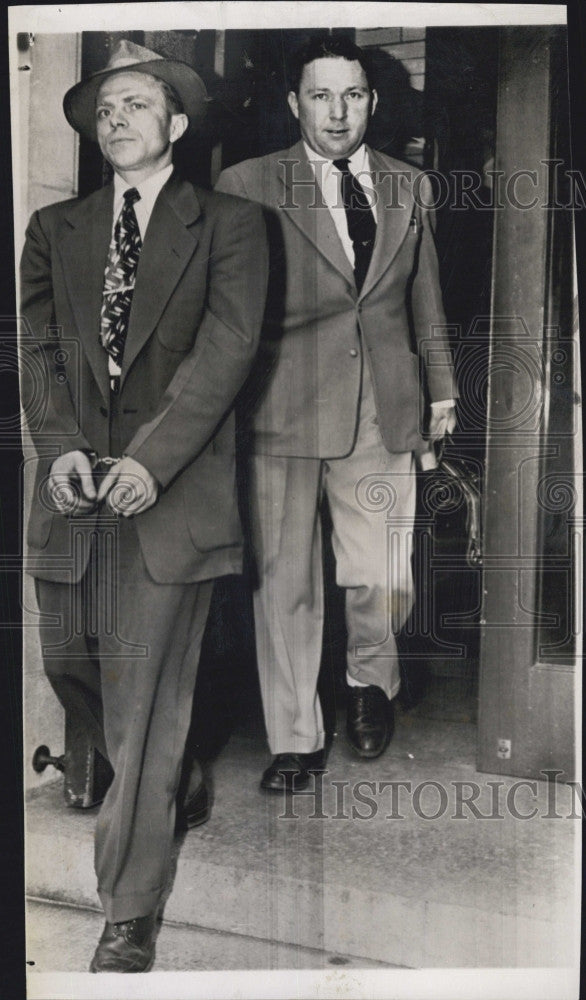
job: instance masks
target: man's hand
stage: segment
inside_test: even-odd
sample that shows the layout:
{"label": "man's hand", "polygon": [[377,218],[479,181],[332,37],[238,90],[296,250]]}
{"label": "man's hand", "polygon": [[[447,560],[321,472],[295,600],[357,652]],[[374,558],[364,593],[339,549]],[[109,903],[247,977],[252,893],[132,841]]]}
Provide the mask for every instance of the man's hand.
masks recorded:
{"label": "man's hand", "polygon": [[454,430],[456,426],[456,414],[455,405],[453,399],[444,401],[434,402],[431,406],[431,413],[427,438],[432,442],[440,440],[447,434],[451,434]]}
{"label": "man's hand", "polygon": [[84,452],[76,450],[61,455],[52,463],[48,484],[48,489],[51,502],[58,511],[64,514],[72,514],[88,512],[95,507],[97,497],[90,460]]}
{"label": "man's hand", "polygon": [[127,517],[143,512],[153,505],[157,499],[158,493],[158,484],[155,478],[139,463],[130,457],[126,456],[112,466],[101,482],[98,493],[98,502],[105,499],[114,513]]}

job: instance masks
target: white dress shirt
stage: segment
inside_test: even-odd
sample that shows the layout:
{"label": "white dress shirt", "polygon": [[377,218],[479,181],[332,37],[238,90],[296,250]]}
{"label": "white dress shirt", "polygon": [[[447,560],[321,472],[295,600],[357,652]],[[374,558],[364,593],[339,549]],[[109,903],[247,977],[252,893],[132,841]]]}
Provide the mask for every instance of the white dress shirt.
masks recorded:
{"label": "white dress shirt", "polygon": [[[353,269],[355,260],[353,245],[348,233],[346,213],[343,202],[341,187],[342,173],[334,165],[333,161],[322,157],[314,151],[304,142],[306,153],[325,202],[328,208],[348,259]],[[377,215],[369,159],[366,147],[363,143],[348,159],[348,169],[357,178],[369,199],[375,222],[377,221]]]}
{"label": "white dress shirt", "polygon": [[140,196],[139,200],[134,203],[134,209],[138,224],[141,237],[143,241],[155,202],[162,188],[173,172],[173,164],[170,164],[140,183],[134,185],[126,181],[115,172],[114,177],[114,198],[112,228],[112,232],[123,205],[124,194],[128,189],[136,188]]}
{"label": "white dress shirt", "polygon": [[[354,269],[355,258],[353,245],[348,232],[346,213],[343,203],[341,188],[342,173],[334,165],[333,161],[323,158],[304,142],[305,151],[321,191],[323,199],[329,210],[343,247],[350,264]],[[378,222],[370,163],[366,146],[362,144],[348,159],[348,169],[357,178],[369,199],[375,222]],[[456,405],[453,399],[432,402],[431,406],[434,411]],[[433,449],[430,449],[421,462],[428,468],[433,467],[436,463]]]}
{"label": "white dress shirt", "polygon": [[[115,172],[114,177],[114,198],[112,228],[113,232],[124,203],[124,193],[135,186],[141,198],[134,203],[134,209],[142,241],[144,240],[147,228],[156,200],[161,190],[173,172],[173,164],[171,163],[139,184],[131,185]],[[108,357],[108,369],[110,377],[120,375],[121,368],[109,354]]]}

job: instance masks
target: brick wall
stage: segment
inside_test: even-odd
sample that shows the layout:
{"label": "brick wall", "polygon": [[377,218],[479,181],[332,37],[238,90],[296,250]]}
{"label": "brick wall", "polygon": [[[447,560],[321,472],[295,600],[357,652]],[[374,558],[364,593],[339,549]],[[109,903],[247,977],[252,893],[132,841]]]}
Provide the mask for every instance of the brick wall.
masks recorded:
{"label": "brick wall", "polygon": [[411,86],[423,92],[425,79],[425,28],[368,28],[356,30],[356,43],[363,48],[377,47],[382,49],[401,61],[410,74]]}

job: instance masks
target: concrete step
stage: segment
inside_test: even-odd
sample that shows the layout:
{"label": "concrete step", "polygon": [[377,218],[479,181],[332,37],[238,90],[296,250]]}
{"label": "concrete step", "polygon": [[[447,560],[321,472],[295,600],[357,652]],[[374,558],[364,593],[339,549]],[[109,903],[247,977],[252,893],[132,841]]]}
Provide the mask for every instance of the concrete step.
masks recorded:
{"label": "concrete step", "polygon": [[[186,972],[259,969],[298,969],[359,968],[388,969],[390,965],[281,943],[164,921],[158,934],[156,945],[156,972]],[[103,928],[103,913],[46,901],[29,900],[27,904],[27,964],[32,983],[36,974],[51,972],[54,968],[56,941],[67,941],[67,950],[61,955],[60,972],[76,973],[86,970]]]}
{"label": "concrete step", "polygon": [[[475,726],[469,722],[437,720],[417,711],[400,714],[395,737],[383,757],[369,762],[355,758],[339,736],[335,738],[323,780],[313,795],[298,795],[288,801],[261,793],[257,782],[269,759],[261,736],[237,732],[209,770],[214,798],[211,820],[178,839],[173,877],[164,911],[165,921],[358,960],[416,968],[569,966],[575,954],[577,925],[575,849],[579,823],[569,818],[547,819],[551,790],[542,782],[533,787],[515,785],[514,815],[505,806],[515,780],[475,772]],[[99,909],[93,874],[93,833],[95,810],[83,812],[65,808],[60,780],[30,792],[27,810],[28,843],[27,892],[35,898]],[[479,788],[475,806],[485,817],[499,813],[501,818],[481,818],[459,804],[463,788]],[[556,787],[556,811],[565,818],[572,814],[571,792],[566,786]],[[494,780],[499,782],[499,805],[495,801]],[[389,786],[383,783],[408,782],[410,787]],[[517,818],[536,809],[532,820]]]}

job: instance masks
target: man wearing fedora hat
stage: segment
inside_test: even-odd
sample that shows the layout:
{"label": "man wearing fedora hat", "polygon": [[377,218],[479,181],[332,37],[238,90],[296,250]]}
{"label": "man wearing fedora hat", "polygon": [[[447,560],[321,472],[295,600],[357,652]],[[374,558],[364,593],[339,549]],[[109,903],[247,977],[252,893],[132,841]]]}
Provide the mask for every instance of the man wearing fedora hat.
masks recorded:
{"label": "man wearing fedora hat", "polygon": [[[199,124],[207,103],[204,84],[191,67],[124,40],[113,51],[105,69],[70,89],[63,100],[66,119],[82,135],[97,142],[114,171],[114,182],[86,198],[59,203],[35,212],[29,224],[22,261],[22,401],[39,457],[28,528],[29,570],[36,580],[45,671],[64,706],[82,718],[98,749],[109,759],[115,774],[97,819],[95,853],[98,891],[107,919],[90,971],[137,972],[152,968],[158,909],[168,880],[178,792],[200,647],[214,578],[241,570],[241,532],[235,493],[233,404],[254,359],[261,323],[267,283],[266,238],[260,208],[241,199],[200,189],[179,178],[172,165],[173,144]],[[199,792],[200,816],[206,807]]]}

